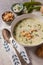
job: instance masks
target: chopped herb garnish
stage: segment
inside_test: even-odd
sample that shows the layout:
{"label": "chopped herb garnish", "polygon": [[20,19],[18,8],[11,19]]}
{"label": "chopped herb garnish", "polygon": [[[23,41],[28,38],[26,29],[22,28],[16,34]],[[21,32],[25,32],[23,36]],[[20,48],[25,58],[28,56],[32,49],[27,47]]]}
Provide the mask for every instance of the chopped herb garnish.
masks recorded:
{"label": "chopped herb garnish", "polygon": [[18,10],[22,9],[20,8],[22,7],[18,7]]}
{"label": "chopped herb garnish", "polygon": [[16,35],[16,32],[14,30],[13,34]]}
{"label": "chopped herb garnish", "polygon": [[41,30],[41,25],[39,23],[38,25]]}
{"label": "chopped herb garnish", "polygon": [[40,26],[40,24],[37,25]]}
{"label": "chopped herb garnish", "polygon": [[29,24],[28,27],[31,27]]}
{"label": "chopped herb garnish", "polygon": [[42,31],[43,33],[43,30]]}
{"label": "chopped herb garnish", "polygon": [[22,28],[22,26],[19,27]]}
{"label": "chopped herb garnish", "polygon": [[40,26],[40,24],[37,25]]}
{"label": "chopped herb garnish", "polygon": [[21,37],[21,35],[18,36]]}
{"label": "chopped herb garnish", "polygon": [[32,44],[32,40],[30,40],[30,44]]}
{"label": "chopped herb garnish", "polygon": [[14,34],[15,35],[16,35],[15,31]]}
{"label": "chopped herb garnish", "polygon": [[37,34],[34,35],[39,37],[39,35]]}
{"label": "chopped herb garnish", "polygon": [[41,38],[42,40],[43,38],[43,37]]}
{"label": "chopped herb garnish", "polygon": [[27,42],[27,37],[26,40]]}

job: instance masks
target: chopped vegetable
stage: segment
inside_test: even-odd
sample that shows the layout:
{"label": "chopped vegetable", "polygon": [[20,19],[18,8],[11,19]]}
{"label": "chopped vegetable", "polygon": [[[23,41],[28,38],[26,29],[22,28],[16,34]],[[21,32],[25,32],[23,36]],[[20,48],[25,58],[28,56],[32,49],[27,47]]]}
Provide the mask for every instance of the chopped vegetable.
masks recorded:
{"label": "chopped vegetable", "polygon": [[14,37],[16,34],[15,29],[13,32]]}
{"label": "chopped vegetable", "polygon": [[21,35],[18,36],[21,37]]}
{"label": "chopped vegetable", "polygon": [[26,7],[27,6],[24,6],[23,13],[28,13],[28,11]]}
{"label": "chopped vegetable", "polygon": [[37,5],[41,5],[41,3],[39,2],[26,2],[22,4],[27,7],[27,8],[31,6],[32,4],[32,6]]}
{"label": "chopped vegetable", "polygon": [[39,35],[37,34],[34,35],[39,37]]}
{"label": "chopped vegetable", "polygon": [[39,29],[41,29],[41,25],[39,23],[38,25]]}
{"label": "chopped vegetable", "polygon": [[[23,3],[23,6],[26,7],[27,9],[26,9],[28,11],[28,13],[32,12],[35,9],[35,10],[39,11],[41,7],[40,6],[37,6],[37,5],[41,5],[41,3],[40,2],[25,2],[25,3]],[[35,5],[36,5],[36,6]]]}
{"label": "chopped vegetable", "polygon": [[41,7],[39,6],[34,6],[33,9],[36,9],[34,10],[39,11]]}
{"label": "chopped vegetable", "polygon": [[31,30],[31,33],[36,32],[37,32],[37,30],[33,30],[35,29]]}
{"label": "chopped vegetable", "polygon": [[43,38],[43,37],[41,38],[42,40]]}
{"label": "chopped vegetable", "polygon": [[43,30],[42,31],[43,33]]}
{"label": "chopped vegetable", "polygon": [[30,40],[30,44],[32,44],[32,40]]}
{"label": "chopped vegetable", "polygon": [[21,28],[22,28],[21,24],[20,27]]}

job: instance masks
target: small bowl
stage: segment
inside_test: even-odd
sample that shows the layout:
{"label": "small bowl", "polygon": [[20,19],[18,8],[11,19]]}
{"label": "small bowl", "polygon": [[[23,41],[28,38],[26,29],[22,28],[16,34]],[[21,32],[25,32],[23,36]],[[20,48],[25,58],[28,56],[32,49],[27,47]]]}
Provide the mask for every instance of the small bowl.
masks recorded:
{"label": "small bowl", "polygon": [[[14,13],[18,14],[22,13],[23,9],[23,4],[19,3],[15,3],[17,4],[13,4],[11,8]],[[15,7],[15,8],[14,9],[14,7]],[[17,10],[17,8],[18,8],[18,9]]]}
{"label": "small bowl", "polygon": [[2,18],[4,22],[10,25],[14,19],[15,18],[14,14],[10,11],[6,11],[2,14]]}

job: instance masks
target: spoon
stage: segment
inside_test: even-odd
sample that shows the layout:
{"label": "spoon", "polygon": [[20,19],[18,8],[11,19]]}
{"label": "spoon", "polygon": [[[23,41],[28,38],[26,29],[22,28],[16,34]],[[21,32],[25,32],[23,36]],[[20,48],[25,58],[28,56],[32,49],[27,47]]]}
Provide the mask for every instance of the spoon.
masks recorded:
{"label": "spoon", "polygon": [[16,49],[22,57],[27,64],[31,63],[30,62],[30,61],[28,57],[24,47],[18,44],[13,38],[12,36],[11,38],[11,34],[9,30],[5,29],[3,29],[2,32],[4,38],[8,43],[12,43],[11,44],[15,49],[16,47]]}
{"label": "spoon", "polygon": [[[20,59],[19,58],[15,50],[16,49],[13,49],[12,45],[7,43],[11,42],[7,40],[10,38],[10,33],[9,36],[7,30],[5,33],[5,28],[2,32],[2,33],[4,40],[4,44],[3,44],[6,51],[6,53],[7,51],[10,57],[11,59],[12,57],[13,63],[15,65],[21,65]],[[6,33],[7,31],[7,35]],[[8,39],[7,37],[8,35]]]}

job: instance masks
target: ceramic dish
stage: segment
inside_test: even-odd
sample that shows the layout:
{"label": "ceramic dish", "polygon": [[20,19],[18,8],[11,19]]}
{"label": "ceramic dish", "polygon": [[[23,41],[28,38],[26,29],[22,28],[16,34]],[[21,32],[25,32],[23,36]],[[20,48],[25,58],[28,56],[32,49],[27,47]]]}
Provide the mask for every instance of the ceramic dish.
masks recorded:
{"label": "ceramic dish", "polygon": [[15,18],[15,14],[14,16],[13,12],[9,11],[5,11],[2,15],[2,19],[5,23],[10,24],[12,23]]}
{"label": "ceramic dish", "polygon": [[13,4],[11,8],[14,13],[19,14],[23,11],[23,4],[19,3],[15,3],[17,4]]}
{"label": "ceramic dish", "polygon": [[[39,24],[40,23],[41,24],[41,23],[38,17],[32,14],[25,14],[18,17],[12,22],[12,25],[11,25],[11,32],[13,37],[14,37],[15,41],[17,41],[18,43],[26,47],[26,46],[30,46],[30,47],[37,46],[39,45],[42,44],[43,40],[39,41],[40,38],[37,38],[36,36],[35,41],[34,41],[34,38],[33,41],[32,41],[33,43],[32,44],[29,44],[29,42],[25,44],[25,42],[23,43],[20,42],[20,40],[19,41],[17,39],[16,40],[13,34],[14,29],[17,29],[15,27],[18,22],[24,19],[34,19],[35,22],[35,19],[36,19],[36,23],[35,24]],[[32,24],[35,25],[33,24],[34,22],[33,23],[31,21],[30,26]],[[18,33],[17,33],[18,36]],[[15,21],[17,21],[15,22]],[[43,36],[43,34],[42,35]],[[32,21],[32,20],[31,20]],[[37,22],[38,22],[38,23]],[[25,24],[25,23],[24,23]],[[43,24],[43,23],[42,23]],[[37,26],[36,27],[37,27]],[[40,27],[40,26],[39,26]],[[19,29],[18,29],[19,30]],[[21,29],[22,30],[22,29]],[[27,29],[26,30],[27,30]],[[40,37],[40,36],[39,36]],[[18,38],[19,38],[19,37]],[[38,39],[38,40],[37,39]],[[36,40],[37,40],[37,41]],[[34,41],[34,42],[33,41]]]}

